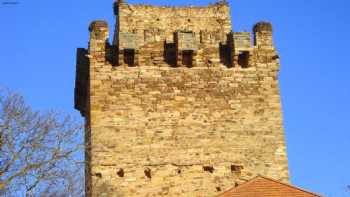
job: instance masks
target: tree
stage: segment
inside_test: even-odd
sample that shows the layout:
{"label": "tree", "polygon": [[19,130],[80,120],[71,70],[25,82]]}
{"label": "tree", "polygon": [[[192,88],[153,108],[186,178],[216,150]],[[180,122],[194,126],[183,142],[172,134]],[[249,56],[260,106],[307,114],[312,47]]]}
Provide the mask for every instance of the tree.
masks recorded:
{"label": "tree", "polygon": [[82,196],[84,188],[83,166],[83,147],[81,142],[83,138],[82,125],[67,115],[53,111],[43,113],[32,110],[24,101],[23,97],[5,90],[0,90],[0,196]]}

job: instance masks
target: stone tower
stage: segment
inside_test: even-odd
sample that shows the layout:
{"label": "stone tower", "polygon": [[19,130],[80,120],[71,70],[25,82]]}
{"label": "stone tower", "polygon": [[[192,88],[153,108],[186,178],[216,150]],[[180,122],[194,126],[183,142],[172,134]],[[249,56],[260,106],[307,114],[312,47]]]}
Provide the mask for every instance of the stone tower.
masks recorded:
{"label": "stone tower", "polygon": [[251,32],[232,32],[229,4],[224,0],[205,7],[159,7],[147,5],[132,5],[120,0],[114,6],[116,21],[113,42],[109,43],[109,27],[105,21],[93,21],[89,27],[90,37],[88,49],[77,49],[77,71],[75,93],[75,106],[86,119],[86,188],[87,196],[110,196],[125,197],[156,196],[213,197],[236,184],[240,184],[260,174],[285,182],[289,179],[278,82],[279,58],[272,41],[272,27],[270,23],[262,22],[256,24]]}

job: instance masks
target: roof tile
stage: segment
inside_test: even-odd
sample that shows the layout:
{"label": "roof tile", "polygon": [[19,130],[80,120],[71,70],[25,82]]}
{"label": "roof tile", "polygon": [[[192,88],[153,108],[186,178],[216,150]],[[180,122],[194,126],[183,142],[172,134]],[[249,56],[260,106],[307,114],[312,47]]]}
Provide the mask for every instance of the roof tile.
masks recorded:
{"label": "roof tile", "polygon": [[272,179],[261,176],[259,176],[251,180],[246,183],[239,186],[231,189],[218,196],[219,197],[323,197],[321,196],[301,189],[288,184],[283,183]]}

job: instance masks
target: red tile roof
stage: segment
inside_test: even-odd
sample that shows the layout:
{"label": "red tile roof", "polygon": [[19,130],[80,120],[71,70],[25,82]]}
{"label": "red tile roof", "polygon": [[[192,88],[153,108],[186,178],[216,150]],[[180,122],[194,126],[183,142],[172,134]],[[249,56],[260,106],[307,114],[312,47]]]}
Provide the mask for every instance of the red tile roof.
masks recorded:
{"label": "red tile roof", "polygon": [[282,183],[278,181],[268,178],[261,176],[259,176],[241,185],[231,189],[218,196],[219,197],[322,197],[322,196],[306,191],[288,184]]}

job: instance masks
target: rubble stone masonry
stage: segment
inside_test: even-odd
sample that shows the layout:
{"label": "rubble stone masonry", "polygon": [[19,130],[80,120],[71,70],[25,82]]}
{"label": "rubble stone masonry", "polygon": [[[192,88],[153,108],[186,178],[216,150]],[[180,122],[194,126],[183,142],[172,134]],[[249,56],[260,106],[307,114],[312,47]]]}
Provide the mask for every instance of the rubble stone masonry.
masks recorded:
{"label": "rubble stone masonry", "polygon": [[162,196],[177,197],[213,197],[237,184],[241,184],[259,174],[285,182],[289,180],[286,150],[282,120],[281,105],[278,81],[279,66],[279,58],[272,41],[272,27],[270,23],[260,22],[255,25],[252,34],[248,32],[232,32],[229,5],[223,1],[204,7],[158,7],[146,5],[131,5],[119,0],[114,7],[117,18],[113,43],[109,42],[109,27],[105,21],[93,21],[89,27],[90,37],[88,49],[77,49],[77,72],[75,92],[75,106],[86,119],[86,188],[87,196],[137,197],[141,196],[154,197]]}

